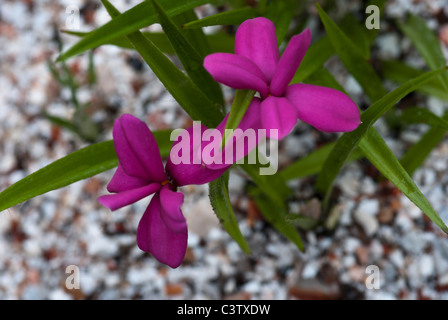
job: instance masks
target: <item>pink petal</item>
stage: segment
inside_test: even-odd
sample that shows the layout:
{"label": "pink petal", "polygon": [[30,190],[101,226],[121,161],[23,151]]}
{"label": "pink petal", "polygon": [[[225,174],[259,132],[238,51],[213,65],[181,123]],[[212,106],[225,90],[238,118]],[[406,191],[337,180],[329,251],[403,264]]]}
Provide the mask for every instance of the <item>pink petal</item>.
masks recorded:
{"label": "pink petal", "polygon": [[337,90],[330,88],[307,84],[293,84],[286,89],[285,97],[297,108],[299,118],[313,126],[319,130],[326,132],[347,132],[356,129],[360,123],[360,112],[356,104],[345,94]]}
{"label": "pink petal", "polygon": [[[202,147],[202,136],[207,127],[203,125],[197,125],[197,127],[193,126],[188,128],[185,135],[189,137],[189,146],[186,141],[178,140],[174,142],[166,166],[166,172],[172,179],[176,186],[182,186],[192,184],[203,184],[217,179],[227,170],[229,166],[220,170],[213,170],[208,168],[202,163],[202,159],[200,157],[201,153],[199,151]],[[188,150],[190,154],[187,163],[175,161],[176,152],[173,152],[177,147]],[[182,142],[182,145],[177,145]]]}
{"label": "pink petal", "polygon": [[107,186],[107,190],[112,193],[117,193],[129,190],[138,188],[147,185],[147,180],[127,175],[119,162],[117,169],[114,174],[111,180]]}
{"label": "pink petal", "polygon": [[294,76],[311,42],[311,33],[308,28],[298,35],[292,37],[280,59],[270,85],[270,93],[275,96],[282,96],[288,85]]}
{"label": "pink petal", "polygon": [[179,232],[173,232],[166,224],[161,216],[163,213],[159,194],[155,194],[140,221],[137,230],[137,243],[139,248],[144,251],[150,253],[159,261],[173,268],[177,268],[182,262],[185,256],[187,246],[188,232],[186,224],[184,229]]}
{"label": "pink petal", "polygon": [[162,182],[166,180],[162,161],[157,143],[152,133],[144,122],[129,114],[125,114],[115,121],[113,130],[114,144],[117,155],[122,168],[127,175],[144,179],[151,182]]}
{"label": "pink petal", "polygon": [[296,109],[286,98],[270,96],[261,103],[261,111],[260,109],[261,122],[263,126],[266,130],[267,137],[272,137],[270,130],[278,130],[277,134],[278,134],[277,138],[280,140],[290,133],[296,124],[298,119],[298,114]]}
{"label": "pink petal", "polygon": [[158,183],[153,183],[139,188],[126,191],[114,194],[109,195],[105,195],[98,198],[98,201],[103,205],[112,210],[112,211],[133,203],[142,199],[147,196],[156,192],[160,189],[161,185]]}
{"label": "pink petal", "polygon": [[272,21],[263,17],[257,17],[259,18],[250,19],[243,22],[238,29],[235,38],[235,54],[244,56],[253,62],[262,70],[269,82],[273,77],[279,58],[279,52],[275,27]]}
{"label": "pink petal", "polygon": [[266,96],[268,92],[268,88],[267,81],[262,71],[251,61],[245,57],[227,53],[215,53],[207,56],[204,60],[204,67],[212,76],[215,80],[228,86],[237,89],[251,89],[260,92],[261,96]]}
{"label": "pink petal", "polygon": [[169,184],[162,187],[160,194],[160,199],[162,212],[162,218],[169,229],[173,232],[183,232],[186,227],[186,222],[185,218],[182,213],[181,209],[184,199],[183,193],[170,190]]}

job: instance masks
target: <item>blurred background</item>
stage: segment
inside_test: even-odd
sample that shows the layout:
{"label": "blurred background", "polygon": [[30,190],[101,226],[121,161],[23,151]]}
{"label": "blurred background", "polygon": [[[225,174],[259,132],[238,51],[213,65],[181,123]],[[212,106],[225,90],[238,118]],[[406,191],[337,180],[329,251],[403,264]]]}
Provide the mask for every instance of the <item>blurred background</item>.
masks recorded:
{"label": "blurred background", "polygon": [[[189,227],[188,251],[182,266],[175,270],[168,268],[137,248],[135,234],[138,222],[148,203],[148,198],[112,213],[97,202],[97,196],[107,193],[105,186],[112,176],[114,169],[35,198],[0,213],[0,299],[448,299],[448,237],[390,183],[380,179],[377,170],[365,159],[346,165],[336,182],[337,202],[334,219],[314,230],[301,230],[306,249],[303,254],[262,219],[255,203],[247,195],[248,179],[238,170],[232,170],[229,187],[231,198],[242,231],[252,249],[251,255],[245,255],[220,226],[209,203],[207,186],[182,187],[186,196],[183,208]],[[135,52],[108,45],[58,64],[53,63],[59,52],[76,43],[77,37],[61,33],[62,29],[89,31],[109,21],[109,16],[99,0],[1,0],[0,8],[0,191],[53,161],[92,143],[111,139],[112,122],[122,113],[131,113],[145,121],[153,131],[186,127],[192,122]],[[381,18],[379,33],[371,52],[372,64],[379,70],[384,70],[381,60],[398,60],[419,69],[425,69],[425,63],[408,39],[397,28],[395,21],[413,13],[424,19],[438,37],[444,54],[448,58],[448,3],[443,0],[388,0]],[[448,139],[444,139],[414,175],[414,179],[444,221],[448,224]],[[301,122],[280,145],[280,168],[304,156],[324,143],[335,139],[338,135],[321,133]],[[381,119],[375,125],[395,154],[400,155],[429,128],[422,123],[397,130]],[[320,200],[315,194],[313,176],[291,182],[296,196],[289,209],[314,217],[320,216]],[[318,1],[336,22],[349,13],[362,24],[367,17],[365,0]],[[366,107],[366,99],[359,85],[334,55],[325,65],[356,102]],[[325,34],[313,1],[303,1],[293,26],[301,25],[311,28],[314,41]],[[447,111],[448,101],[414,92],[401,101],[397,108],[420,105],[439,115]],[[199,17],[226,10],[227,6],[241,1],[221,1],[219,6],[207,5],[196,9]],[[112,0],[113,4],[123,12],[141,1]],[[384,82],[389,91],[397,85],[385,77]],[[224,88],[228,103],[232,100],[232,90]],[[147,30],[161,31],[160,26],[154,25]],[[217,32],[216,28],[207,28],[207,32]],[[235,28],[227,28],[226,32],[233,33]]]}

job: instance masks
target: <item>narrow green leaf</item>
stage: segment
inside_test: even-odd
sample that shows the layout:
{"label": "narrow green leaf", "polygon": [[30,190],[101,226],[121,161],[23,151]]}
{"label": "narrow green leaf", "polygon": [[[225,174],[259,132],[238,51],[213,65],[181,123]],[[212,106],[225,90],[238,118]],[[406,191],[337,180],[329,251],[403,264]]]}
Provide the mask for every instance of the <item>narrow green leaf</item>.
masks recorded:
{"label": "narrow green leaf", "polygon": [[328,157],[318,177],[316,184],[316,188],[321,192],[328,193],[335,178],[349,156],[367,131],[375,122],[381,116],[395,105],[400,100],[405,96],[433,77],[445,72],[445,68],[440,70],[432,71],[409,81],[386,95],[370,106],[366,111],[362,113],[361,118],[362,122],[357,129],[351,132],[345,133],[340,137],[331,153]]}
{"label": "narrow green leaf", "polygon": [[[439,40],[435,33],[428,28],[425,21],[417,16],[411,14],[406,22],[402,22],[398,21],[397,23],[402,32],[408,37],[431,69],[433,70],[441,68],[447,65],[444,55],[441,49]],[[440,74],[438,77],[448,92],[448,74]]]}
{"label": "narrow green leaf", "polygon": [[52,163],[19,181],[9,187],[0,194],[0,211],[4,210],[15,205],[47,192],[66,186],[75,182],[92,176],[117,166],[118,162],[113,145],[112,140],[88,146]]}
{"label": "narrow green leaf", "polygon": [[[77,43],[68,50],[60,55],[57,59],[57,61],[65,60],[71,57],[105,44],[114,39],[131,33],[157,22],[156,14],[153,10],[152,5],[149,1],[144,1],[137,5],[100,27],[90,32]],[[180,13],[207,3],[212,2],[212,0],[186,0],[182,1],[174,0],[163,0],[163,7],[169,16],[173,16]]]}
{"label": "narrow green leaf", "polygon": [[186,72],[191,79],[204,94],[222,110],[224,107],[224,99],[220,85],[215,81],[207,70],[203,66],[203,57],[190,43],[183,33],[168,16],[160,5],[156,0],[150,0],[153,5],[159,21],[164,31],[176,52]]}
{"label": "narrow green leaf", "polygon": [[412,107],[403,111],[401,115],[400,120],[406,123],[413,124],[419,124],[423,123],[434,127],[438,127],[448,131],[448,121],[447,121],[428,110],[428,109],[420,107]]}
{"label": "narrow green leaf", "polygon": [[[175,99],[190,116],[191,118],[200,120],[208,127],[212,128],[217,126],[224,116],[220,108],[208,99],[187,76],[172,63],[153,43],[144,36],[141,32],[137,31],[127,36],[130,41],[162,83]],[[102,0],[112,18],[119,16],[119,12],[106,0]]]}
{"label": "narrow green leaf", "polygon": [[[296,161],[280,171],[280,175],[287,181],[308,176],[319,173],[322,169],[323,164],[335,146],[336,142],[332,142],[316,150],[304,157]],[[353,161],[359,159],[363,157],[363,154],[357,147],[349,157],[348,162]]]}
{"label": "narrow green leaf", "polygon": [[363,56],[362,52],[338,26],[325,12],[320,6],[319,4],[316,4],[321,20],[333,46],[339,58],[347,69],[354,77],[361,86],[366,94],[372,102],[377,100],[384,96],[387,92],[384,88],[380,79],[375,71]]}
{"label": "narrow green leaf", "polygon": [[[264,157],[261,153],[258,153],[259,160],[262,159],[262,161],[259,161],[255,164],[250,164],[246,161],[247,157],[245,159],[246,162],[240,165],[241,168],[251,177],[253,181],[263,193],[275,203],[279,206],[283,205],[285,200],[292,195],[292,191],[287,185],[283,177],[279,174],[267,175],[261,175],[260,172],[261,168],[266,168],[266,166],[260,163],[268,163]],[[254,150],[255,153],[259,150]]]}
{"label": "narrow green leaf", "polygon": [[[393,60],[386,60],[381,62],[382,67],[381,70],[383,76],[388,79],[394,82],[401,84],[405,82],[410,78],[414,78],[426,72],[423,70],[416,69],[407,65],[402,62]],[[417,91],[422,93],[428,95],[434,96],[440,99],[448,101],[448,90],[446,90],[442,82],[439,78],[435,78],[422,85]]]}
{"label": "narrow green leaf", "polygon": [[[72,153],[23,178],[0,193],[0,211],[4,210],[18,204],[50,191],[64,187],[81,180],[88,178],[115,167],[118,165],[118,161],[112,140],[93,144]],[[168,158],[172,142],[170,140],[171,129],[170,130],[154,131],[153,133],[159,146],[162,158]]]}
{"label": "narrow green leaf", "polygon": [[224,25],[237,25],[241,24],[245,20],[254,18],[259,15],[258,11],[253,8],[249,7],[245,7],[232,10],[226,11],[213,15],[194,21],[185,24],[182,26],[186,29],[195,28],[199,28],[211,26]]}
{"label": "narrow green leaf", "polygon": [[280,1],[272,1],[268,2],[268,5],[265,12],[264,11],[264,16],[272,21],[275,25],[276,29],[278,44],[279,45],[282,43],[289,29],[298,1],[294,0],[284,0]]}
{"label": "narrow green leaf", "polygon": [[[225,130],[230,130],[234,131],[237,128],[255,95],[255,91],[251,90],[237,90],[233,101],[229,116],[226,123]],[[223,145],[227,144],[228,140],[232,137],[232,135],[228,135],[224,135]]]}
{"label": "narrow green leaf", "polygon": [[183,34],[198,52],[203,59],[207,55],[211,53],[210,48],[207,37],[201,28],[191,29],[186,30],[181,27],[185,24],[191,22],[198,21],[198,17],[193,9],[189,9],[173,17],[173,20],[177,27],[183,30]]}
{"label": "narrow green leaf", "polygon": [[[210,48],[211,52],[220,52],[233,53],[234,49],[234,37],[225,33],[221,33],[210,34],[206,35]],[[176,54],[168,38],[165,33],[157,32],[149,32],[145,31],[141,33],[152,42],[160,50],[166,54]],[[135,49],[125,35],[121,37],[115,38],[107,42],[105,45],[114,45],[126,49]],[[85,37],[88,33],[63,30],[64,33],[80,37]]]}
{"label": "narrow green leaf", "polygon": [[255,188],[250,188],[249,193],[254,199],[261,213],[266,220],[275,227],[278,231],[295,244],[300,251],[304,251],[304,246],[300,236],[298,232],[294,226],[287,220],[287,212],[284,205],[279,205],[273,202],[268,198],[263,195],[259,190]]}
{"label": "narrow green leaf", "polygon": [[228,172],[216,180],[209,183],[209,194],[210,202],[216,215],[224,229],[228,232],[231,237],[237,242],[240,247],[245,253],[249,253],[250,251],[249,245],[247,243],[240,230],[231,205],[228,192]]}
{"label": "narrow green leaf", "polygon": [[[445,129],[435,127],[428,130],[420,140],[407,151],[400,161],[403,166],[408,173],[412,175],[416,169],[420,167],[431,152],[435,148],[439,145],[441,140],[445,137],[446,133]],[[448,112],[446,112],[442,118],[443,120],[448,121]]]}
{"label": "narrow green leaf", "polygon": [[434,210],[428,201],[418,188],[412,179],[383,140],[376,130],[372,130],[372,127],[360,142],[359,145],[365,155],[380,172],[399,189],[418,207],[438,226],[446,233],[448,233],[448,229],[443,221]]}

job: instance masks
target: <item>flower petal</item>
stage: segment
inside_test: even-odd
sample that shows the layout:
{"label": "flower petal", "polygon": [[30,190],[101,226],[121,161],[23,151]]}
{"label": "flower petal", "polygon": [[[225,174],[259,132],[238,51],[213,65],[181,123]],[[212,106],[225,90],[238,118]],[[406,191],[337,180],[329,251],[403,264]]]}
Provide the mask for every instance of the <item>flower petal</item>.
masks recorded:
{"label": "flower petal", "polygon": [[239,27],[236,33],[235,40],[235,54],[243,56],[254,62],[264,74],[269,83],[273,76],[279,59],[279,53],[276,32],[273,22],[266,18],[261,17],[260,17],[244,21]]}
{"label": "flower petal", "polygon": [[326,132],[347,132],[356,129],[361,122],[360,117],[360,112],[356,104],[352,101],[350,97],[340,91],[330,88],[307,84],[293,84],[286,89],[285,97],[297,108],[299,119],[310,124],[319,130]]}
{"label": "flower petal", "polygon": [[183,193],[170,190],[169,185],[162,186],[160,193],[160,198],[162,213],[162,218],[169,229],[173,232],[183,232],[186,227],[186,222],[185,218],[182,213],[181,209],[184,199]]}
{"label": "flower petal", "polygon": [[275,138],[275,136],[272,136],[270,130],[278,130],[278,134],[277,138],[280,140],[290,133],[296,124],[298,119],[298,114],[296,109],[286,98],[270,96],[261,103],[260,113],[261,117],[261,122],[265,130],[266,128],[266,136],[270,138]]}
{"label": "flower petal", "polygon": [[275,96],[282,96],[288,85],[294,76],[311,42],[311,33],[309,29],[305,29],[302,33],[291,38],[287,46],[280,59],[270,85],[270,93]]}
{"label": "flower petal", "polygon": [[137,230],[137,243],[139,248],[144,251],[150,253],[159,261],[173,268],[177,268],[182,262],[185,256],[187,247],[188,231],[186,224],[184,229],[179,232],[173,232],[166,224],[161,216],[163,213],[159,194],[155,194],[140,221]]}
{"label": "flower petal", "polygon": [[166,180],[162,161],[157,143],[152,133],[144,122],[129,114],[125,114],[115,121],[113,130],[114,144],[117,155],[122,168],[127,175],[144,179],[151,182],[162,182]]}
{"label": "flower petal", "polygon": [[204,67],[212,76],[215,80],[228,86],[237,89],[251,89],[260,92],[261,96],[266,96],[268,92],[268,88],[267,81],[262,71],[251,61],[245,57],[228,53],[215,53],[207,56],[204,60]]}
{"label": "flower petal", "polygon": [[159,190],[161,186],[160,183],[151,183],[151,184],[138,188],[114,194],[109,195],[105,195],[98,198],[98,201],[103,205],[112,210],[112,211],[133,203],[140,200],[149,195]]}
{"label": "flower petal", "polygon": [[127,175],[119,162],[118,167],[113,176],[111,180],[107,186],[107,190],[112,193],[117,193],[129,190],[138,188],[147,185],[147,181],[144,179]]}
{"label": "flower petal", "polygon": [[[206,126],[197,124],[185,130],[185,131],[182,135],[184,137],[188,137],[187,141],[182,140],[178,140],[173,143],[169,157],[166,166],[166,172],[177,186],[182,186],[192,184],[203,184],[217,179],[227,170],[230,165],[220,170],[213,170],[206,167],[202,162],[200,151],[202,147],[202,135],[207,128]],[[177,154],[179,149],[189,153],[188,157],[182,162],[177,159],[178,155]]]}

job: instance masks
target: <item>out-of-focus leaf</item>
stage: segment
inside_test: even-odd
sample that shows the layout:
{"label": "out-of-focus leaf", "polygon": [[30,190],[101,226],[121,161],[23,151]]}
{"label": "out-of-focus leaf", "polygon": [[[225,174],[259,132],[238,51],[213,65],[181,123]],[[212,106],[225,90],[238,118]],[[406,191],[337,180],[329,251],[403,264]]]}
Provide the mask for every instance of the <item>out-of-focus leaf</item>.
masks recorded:
{"label": "out-of-focus leaf", "polygon": [[240,230],[231,205],[228,192],[228,172],[216,180],[209,183],[209,194],[210,202],[213,208],[215,213],[224,229],[228,232],[231,237],[237,242],[240,247],[245,253],[249,253],[250,251],[249,245],[247,243]]}
{"label": "out-of-focus leaf", "polygon": [[[180,70],[149,40],[138,31],[128,35],[127,37],[149,66],[166,88],[187,113],[195,120],[200,119],[202,123],[208,127],[213,128],[217,126],[224,116],[219,106],[210,101],[196,85]],[[110,2],[106,0],[102,1],[110,15],[114,18],[121,14],[114,8]]]}
{"label": "out-of-focus leaf", "polygon": [[[416,169],[420,167],[430,153],[435,148],[439,145],[441,140],[445,137],[446,133],[446,129],[435,127],[428,130],[419,141],[408,150],[405,154],[400,161],[403,166],[408,173],[412,175]],[[442,118],[443,120],[448,121],[448,112],[446,112]]]}
{"label": "out-of-focus leaf", "polygon": [[[279,206],[283,205],[286,199],[292,195],[292,191],[287,185],[284,179],[279,174],[267,175],[260,175],[260,168],[266,168],[266,166],[261,164],[260,161],[254,164],[247,163],[247,156],[244,164],[240,164],[240,167],[251,177],[253,181],[263,193],[264,193],[266,197],[270,198],[272,202]],[[258,155],[259,159],[264,156],[259,153]],[[267,163],[266,159],[263,159],[262,162]]]}
{"label": "out-of-focus leaf", "polygon": [[[414,78],[426,72],[425,71],[416,69],[407,65],[402,62],[394,60],[386,60],[381,62],[382,66],[381,71],[383,76],[388,79],[392,81],[400,84],[405,82],[409,79]],[[435,78],[422,85],[417,91],[429,95],[434,96],[440,99],[448,101],[448,90],[446,90],[442,82],[439,78]]]}
{"label": "out-of-focus leaf", "polygon": [[410,124],[419,124],[423,123],[433,127],[438,127],[443,129],[448,130],[448,121],[447,121],[428,110],[429,109],[418,107],[412,107],[403,111],[400,118],[404,122]]}
{"label": "out-of-focus leaf", "polygon": [[203,66],[203,57],[190,43],[183,33],[168,16],[160,5],[156,0],[150,0],[153,5],[159,21],[164,31],[176,52],[187,74],[196,85],[211,101],[221,109],[224,109],[224,101],[220,85],[215,81],[207,70]]}
{"label": "out-of-focus leaf", "polygon": [[287,212],[284,205],[279,205],[273,202],[268,198],[263,195],[259,190],[255,188],[250,188],[249,193],[254,199],[261,213],[266,220],[271,224],[282,234],[296,245],[299,250],[304,251],[304,246],[300,236],[297,230],[287,219]]}
{"label": "out-of-focus leaf", "polygon": [[368,132],[360,142],[359,146],[365,155],[380,172],[400,190],[418,207],[439,227],[446,233],[448,233],[448,228],[443,221],[434,210],[428,201],[418,188],[412,179],[383,140],[376,130],[371,130],[374,128],[370,128]]}
{"label": "out-of-focus leaf", "polygon": [[[324,163],[328,156],[330,154],[336,143],[337,142],[332,142],[316,150],[304,157],[294,162],[280,171],[280,174],[286,181],[301,178],[315,174],[320,172]],[[363,153],[357,148],[353,152],[349,157],[348,162],[353,161],[359,159],[363,157]]]}
{"label": "out-of-focus leaf", "polygon": [[316,4],[320,17],[330,40],[339,58],[347,69],[354,77],[363,89],[372,102],[376,101],[385,95],[387,92],[384,88],[380,79],[375,71],[363,56],[362,52],[338,26],[325,12],[320,6],[319,4]]}
{"label": "out-of-focus leaf", "polygon": [[294,0],[284,0],[280,1],[268,1],[268,5],[262,15],[274,22],[276,29],[278,44],[279,45],[282,43],[287,33],[294,15],[295,11],[298,1]]}
{"label": "out-of-focus leaf", "polygon": [[[446,66],[447,62],[440,47],[440,43],[436,35],[427,26],[425,21],[417,16],[410,14],[406,22],[402,22],[398,21],[398,25],[402,32],[408,37],[432,70],[435,70]],[[448,73],[440,74],[439,78],[446,90],[448,91]]]}
{"label": "out-of-focus leaf", "polygon": [[[57,61],[65,60],[81,53],[107,43],[114,39],[131,33],[157,22],[157,18],[150,1],[144,1],[137,5],[100,27],[90,32],[77,43],[57,58]],[[207,3],[212,2],[211,0],[185,0],[181,1],[175,0],[163,0],[163,7],[169,16],[173,16]]]}
{"label": "out-of-focus leaf", "polygon": [[184,24],[185,29],[206,27],[210,26],[225,25],[237,25],[241,24],[245,20],[254,18],[259,15],[258,11],[256,9],[249,7],[240,8],[223,12],[194,21]]}
{"label": "out-of-focus leaf", "polygon": [[291,82],[292,83],[298,83],[302,82],[315,72],[322,67],[325,62],[333,55],[336,53],[331,42],[329,38],[325,36],[318,40],[310,46],[305,55],[302,61]]}

